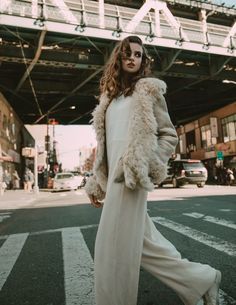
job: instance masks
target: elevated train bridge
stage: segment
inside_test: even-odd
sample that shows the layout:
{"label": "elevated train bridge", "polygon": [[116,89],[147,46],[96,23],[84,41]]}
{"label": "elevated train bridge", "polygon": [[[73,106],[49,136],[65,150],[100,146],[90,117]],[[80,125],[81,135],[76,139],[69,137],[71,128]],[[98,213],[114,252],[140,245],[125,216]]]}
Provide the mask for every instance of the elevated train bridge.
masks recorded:
{"label": "elevated train bridge", "polygon": [[47,0],[0,0],[0,90],[25,124],[46,123],[49,118],[54,118],[61,124],[87,124],[91,118],[90,114],[97,103],[98,85],[104,65],[116,41],[130,34],[138,35],[145,44],[152,61],[154,75],[167,82],[168,90],[166,98],[173,122],[177,125],[194,119],[213,110],[236,101],[236,10],[233,6],[217,5],[206,1],[190,0],[173,0],[161,1],[157,0],[137,1],[127,1]]}

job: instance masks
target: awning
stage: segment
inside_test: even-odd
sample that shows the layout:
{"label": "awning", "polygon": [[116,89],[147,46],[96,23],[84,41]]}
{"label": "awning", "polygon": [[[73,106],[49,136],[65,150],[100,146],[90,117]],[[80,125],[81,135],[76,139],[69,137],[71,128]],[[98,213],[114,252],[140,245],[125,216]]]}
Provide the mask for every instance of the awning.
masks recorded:
{"label": "awning", "polygon": [[0,157],[0,161],[13,162],[13,158],[5,152],[2,150],[1,153]]}

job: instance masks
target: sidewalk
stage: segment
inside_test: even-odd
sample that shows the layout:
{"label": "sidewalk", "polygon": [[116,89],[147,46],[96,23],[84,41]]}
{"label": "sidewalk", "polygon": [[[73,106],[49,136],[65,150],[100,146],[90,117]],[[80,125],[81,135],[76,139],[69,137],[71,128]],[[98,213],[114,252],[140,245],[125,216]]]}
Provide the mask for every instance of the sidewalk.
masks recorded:
{"label": "sidewalk", "polygon": [[[5,191],[3,195],[0,195],[0,210],[17,208],[17,206],[27,206],[33,202],[37,200],[43,199],[48,197],[52,194],[50,193],[52,192],[43,190],[43,191],[40,190],[37,194],[33,192],[33,191],[29,193],[24,191],[25,190],[19,189],[21,190],[9,190]],[[21,203],[23,202],[24,204]]]}

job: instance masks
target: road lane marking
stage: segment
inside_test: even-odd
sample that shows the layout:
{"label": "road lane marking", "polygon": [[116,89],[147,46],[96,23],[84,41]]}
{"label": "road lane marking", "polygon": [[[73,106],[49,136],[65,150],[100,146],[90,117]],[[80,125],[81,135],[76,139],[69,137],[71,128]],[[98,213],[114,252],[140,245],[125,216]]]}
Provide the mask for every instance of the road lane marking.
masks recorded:
{"label": "road lane marking", "polygon": [[199,213],[195,212],[191,212],[193,213],[183,213],[182,215],[188,216],[199,219],[200,218],[204,217],[204,214]]}
{"label": "road lane marking", "polygon": [[198,213],[192,212],[194,213],[183,213],[183,215],[195,218],[202,218],[202,220],[216,224],[228,227],[234,229],[236,229],[236,224],[234,222],[227,220],[219,218],[206,215]]}
{"label": "road lane marking", "polygon": [[[51,229],[42,231],[30,232],[26,232],[31,236],[45,234],[53,233],[62,232],[63,229],[66,229],[64,228],[60,228],[56,229]],[[90,225],[85,225],[77,227],[80,229],[87,229],[94,228],[98,227],[98,224],[92,224]],[[5,240],[11,235],[0,235],[0,240]],[[22,233],[17,233],[14,235],[18,235]],[[68,227],[71,228],[75,228],[73,227]]]}
{"label": "road lane marking", "polygon": [[23,247],[28,236],[28,233],[25,233],[21,234],[14,234],[9,236],[0,249],[0,290],[1,290],[9,275]]}
{"label": "road lane marking", "polygon": [[163,226],[173,230],[195,240],[200,242],[217,250],[227,254],[231,256],[236,256],[236,245],[232,243],[228,242],[225,241],[221,239],[207,234],[196,230],[178,223],[172,221],[162,217],[152,217],[153,221]]}
{"label": "road lane marking", "polygon": [[64,258],[64,277],[65,291],[66,305],[91,305],[95,304],[94,291],[94,283],[93,260],[84,239],[80,229],[75,227],[76,228],[66,228],[62,230],[63,260]]}
{"label": "road lane marking", "polygon": [[12,213],[10,212],[6,212],[4,213],[0,213],[0,222],[2,222],[6,219],[10,217]]}

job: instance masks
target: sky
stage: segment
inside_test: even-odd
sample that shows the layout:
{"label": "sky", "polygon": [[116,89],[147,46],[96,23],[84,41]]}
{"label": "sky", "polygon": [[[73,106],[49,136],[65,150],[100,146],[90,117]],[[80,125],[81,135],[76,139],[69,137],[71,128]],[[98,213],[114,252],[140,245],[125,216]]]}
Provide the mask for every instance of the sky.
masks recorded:
{"label": "sky", "polygon": [[[54,138],[57,143],[57,147],[59,155],[59,161],[62,163],[63,169],[73,170],[76,167],[78,167],[80,159],[79,156],[79,152],[81,151],[85,152],[85,148],[90,148],[96,147],[97,144],[94,130],[91,125],[49,125],[49,134],[51,138],[51,144],[53,140],[53,127],[54,129]],[[34,138],[36,139],[38,148],[43,151],[45,148],[45,137],[47,133],[47,125],[41,124],[35,125],[25,125]],[[84,153],[82,157],[86,155]]]}
{"label": "sky", "polygon": [[68,169],[73,170],[75,166],[78,166],[79,162],[79,153],[84,147],[91,148],[95,147],[97,145],[95,137],[95,133],[93,129],[90,125],[71,125],[67,126],[59,125],[55,125],[55,140],[57,141],[57,145],[59,154],[60,161],[62,164],[64,169]]}

